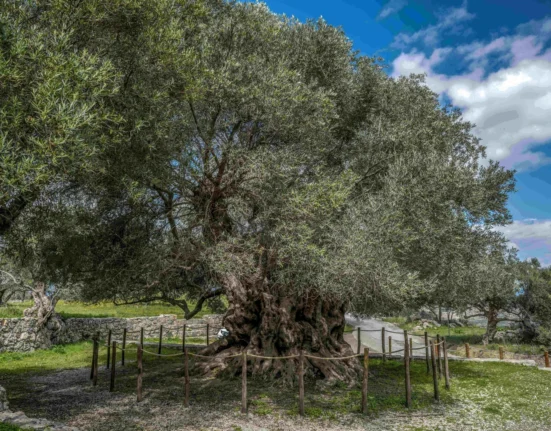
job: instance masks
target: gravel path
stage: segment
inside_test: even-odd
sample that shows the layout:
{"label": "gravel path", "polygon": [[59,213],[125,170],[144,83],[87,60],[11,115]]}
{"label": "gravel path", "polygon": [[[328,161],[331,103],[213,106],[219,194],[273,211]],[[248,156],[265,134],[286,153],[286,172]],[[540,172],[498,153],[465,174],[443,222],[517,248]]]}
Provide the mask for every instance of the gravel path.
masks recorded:
{"label": "gravel path", "polygon": [[[404,346],[403,335],[403,330],[394,324],[373,318],[357,318],[347,313],[346,318],[347,323],[352,326],[360,328],[371,332],[361,332],[361,341],[362,345],[369,348],[373,352],[382,353],[382,343],[381,339],[382,335],[381,329],[385,327],[385,338],[386,353],[388,353],[388,336],[392,336],[392,351],[403,350]],[[424,340],[422,337],[410,336],[413,340],[413,345],[414,349],[424,347]],[[414,351],[414,356],[423,356],[424,358],[425,353],[424,349]],[[357,333],[354,331],[352,334],[357,343]],[[403,351],[395,354],[403,357]]]}

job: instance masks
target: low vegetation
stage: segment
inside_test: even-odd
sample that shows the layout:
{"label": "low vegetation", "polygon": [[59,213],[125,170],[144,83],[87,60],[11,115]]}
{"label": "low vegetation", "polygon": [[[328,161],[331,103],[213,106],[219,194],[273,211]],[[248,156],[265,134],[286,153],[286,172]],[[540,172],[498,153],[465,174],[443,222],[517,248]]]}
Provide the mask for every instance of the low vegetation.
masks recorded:
{"label": "low vegetation", "polygon": [[[184,427],[192,420],[197,421],[195,427],[208,429],[230,423],[245,430],[247,422],[239,413],[241,394],[240,377],[206,378],[192,373],[191,408],[182,416],[183,378],[181,357],[159,359],[145,355],[144,402],[136,410],[135,395],[135,354],[129,350],[126,357],[127,367],[117,366],[116,393],[108,393],[109,373],[105,368],[105,350],[101,351],[99,384],[94,389],[88,381],[91,343],[80,343],[28,354],[0,354],[0,366],[3,371],[3,383],[8,390],[13,408],[25,411],[30,416],[45,417],[96,430],[119,429],[143,429],[153,426]],[[367,429],[377,426],[401,423],[401,429],[409,431],[431,429],[463,430],[474,424],[482,429],[549,429],[551,422],[549,413],[551,374],[534,368],[504,363],[477,363],[451,362],[452,390],[446,392],[441,381],[441,403],[434,403],[431,376],[427,375],[424,362],[412,362],[413,406],[409,412],[404,408],[403,365],[400,361],[382,362],[373,358],[370,362],[369,411],[367,418],[360,414],[361,391],[359,382],[351,386],[341,383],[329,384],[311,379],[306,380],[306,421],[327,423],[328,428]],[[255,424],[291,421],[298,415],[296,386],[276,387],[264,379],[249,380],[249,411]],[[105,414],[100,418],[94,413],[99,407]],[[207,419],[204,415],[207,410],[212,414]],[[404,424],[404,414],[411,418]],[[66,408],[59,410],[60,401]],[[47,391],[56,392],[50,398]],[[37,383],[43,389],[37,392]],[[175,353],[166,348],[165,353]]]}
{"label": "low vegetation", "polygon": [[[485,328],[477,326],[466,326],[460,327],[443,325],[439,327],[430,327],[420,331],[413,331],[413,328],[420,326],[420,321],[408,322],[405,317],[386,317],[382,320],[395,324],[404,329],[410,331],[412,335],[423,336],[425,331],[431,336],[439,335],[445,337],[450,346],[450,353],[457,356],[465,356],[465,343],[470,344],[470,349],[471,357],[486,358],[499,358],[499,348],[502,347],[505,353],[504,359],[533,359],[541,365],[543,362],[543,354],[548,347],[539,343],[526,343],[496,342],[483,344],[483,336],[486,330]],[[499,328],[499,330],[504,330],[507,328]]]}
{"label": "low vegetation", "polygon": [[[183,312],[180,307],[168,305],[169,304],[155,302],[147,304],[123,305],[117,306],[109,302],[103,302],[95,304],[88,304],[80,302],[66,301],[61,300],[57,303],[56,310],[59,314],[66,318],[73,317],[83,318],[88,317],[119,317],[123,318],[138,317],[157,316],[161,314],[174,314],[183,319]],[[13,302],[6,306],[0,307],[0,318],[15,318],[23,316],[23,311],[33,305],[31,301]],[[199,318],[207,314],[213,314],[209,307],[205,306],[194,318]]]}
{"label": "low vegetation", "polygon": [[4,424],[0,423],[0,431],[26,431],[18,427],[7,424]]}

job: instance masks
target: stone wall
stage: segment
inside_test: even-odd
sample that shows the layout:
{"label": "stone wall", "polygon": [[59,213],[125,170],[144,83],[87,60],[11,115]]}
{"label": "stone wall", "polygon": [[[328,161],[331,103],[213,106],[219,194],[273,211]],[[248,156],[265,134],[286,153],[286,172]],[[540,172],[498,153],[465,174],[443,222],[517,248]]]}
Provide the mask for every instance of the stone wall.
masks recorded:
{"label": "stone wall", "polygon": [[222,315],[207,315],[200,319],[178,319],[176,315],[162,315],[154,317],[120,318],[71,318],[54,320],[41,330],[37,330],[37,321],[32,318],[8,319],[0,319],[0,352],[27,352],[51,347],[51,345],[73,343],[90,339],[99,331],[101,339],[105,339],[110,329],[115,339],[122,339],[123,329],[127,328],[127,340],[139,340],[141,328],[144,328],[144,338],[158,338],[160,326],[163,325],[163,338],[182,337],[183,325],[186,324],[186,337],[206,337],[206,325],[209,324],[210,328],[209,334],[214,340],[222,322]]}

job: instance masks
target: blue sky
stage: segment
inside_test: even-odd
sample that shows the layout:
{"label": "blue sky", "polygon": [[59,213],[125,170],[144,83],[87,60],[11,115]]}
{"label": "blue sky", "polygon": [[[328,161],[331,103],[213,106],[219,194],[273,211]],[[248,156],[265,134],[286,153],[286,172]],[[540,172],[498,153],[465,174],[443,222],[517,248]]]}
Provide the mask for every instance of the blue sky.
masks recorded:
{"label": "blue sky", "polygon": [[427,73],[427,85],[446,100],[461,108],[465,119],[476,124],[475,132],[487,147],[488,157],[500,161],[505,167],[517,169],[517,192],[510,197],[509,207],[514,223],[500,229],[519,250],[521,259],[535,256],[546,265],[551,265],[551,0],[450,0],[446,1],[414,0],[266,0],[273,12],[293,15],[301,20],[322,17],[332,25],[341,26],[361,54],[382,56],[390,67],[388,72],[394,76]]}

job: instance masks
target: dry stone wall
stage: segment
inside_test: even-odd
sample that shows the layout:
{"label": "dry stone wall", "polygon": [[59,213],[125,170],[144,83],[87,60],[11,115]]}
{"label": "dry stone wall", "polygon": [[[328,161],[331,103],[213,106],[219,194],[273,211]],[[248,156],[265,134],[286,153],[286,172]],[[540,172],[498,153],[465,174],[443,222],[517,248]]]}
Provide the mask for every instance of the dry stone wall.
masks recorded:
{"label": "dry stone wall", "polygon": [[48,348],[54,345],[72,343],[90,339],[98,332],[103,340],[111,329],[114,337],[120,339],[125,328],[127,329],[127,340],[139,340],[141,328],[144,328],[144,338],[157,338],[159,334],[159,327],[163,325],[163,337],[182,337],[183,327],[186,323],[186,337],[206,337],[206,325],[209,324],[210,330],[210,336],[214,339],[222,323],[222,315],[207,315],[200,319],[178,319],[176,315],[162,315],[154,317],[120,318],[79,318],[57,319],[47,323],[45,328],[37,329],[37,320],[32,318],[8,319],[0,319],[0,352],[25,352]]}

